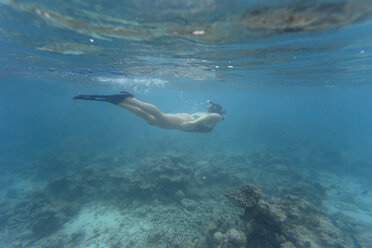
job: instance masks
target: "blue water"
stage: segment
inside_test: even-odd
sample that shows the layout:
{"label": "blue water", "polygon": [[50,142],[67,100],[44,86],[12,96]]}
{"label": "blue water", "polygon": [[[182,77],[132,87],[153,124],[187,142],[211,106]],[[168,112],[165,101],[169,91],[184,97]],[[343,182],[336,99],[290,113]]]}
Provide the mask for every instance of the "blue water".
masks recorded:
{"label": "blue water", "polygon": [[[57,179],[72,174],[79,175],[83,169],[93,165],[135,170],[148,159],[167,157],[171,153],[182,154],[192,167],[204,161],[219,164],[226,175],[236,176],[244,182],[254,183],[270,196],[290,191],[287,184],[279,185],[275,180],[285,175],[273,173],[267,165],[256,161],[256,170],[273,178],[272,184],[255,179],[248,170],[239,176],[242,161],[251,161],[251,154],[257,152],[264,158],[286,158],[294,162],[286,165],[288,170],[305,176],[311,182],[318,183],[327,190],[327,196],[319,207],[330,216],[336,213],[346,215],[363,228],[349,229],[337,226],[343,233],[352,232],[355,247],[372,247],[372,182],[372,154],[372,97],[372,5],[370,1],[316,1],[309,3],[298,1],[247,2],[238,0],[225,2],[217,0],[147,1],[33,1],[0,0],[0,178],[1,192],[0,247],[46,247],[58,239],[55,235],[63,230],[63,225],[56,225],[52,232],[30,233],[26,216],[16,230],[27,234],[18,237],[9,227],[13,212],[9,210],[19,202],[26,201],[32,192],[43,191],[45,186]],[[130,112],[106,103],[73,101],[72,97],[78,94],[115,94],[121,90],[129,91],[138,99],[155,105],[164,112],[173,113],[182,112],[189,113],[206,111],[207,100],[217,101],[226,109],[226,118],[209,133],[203,134],[161,129],[150,125]],[[91,247],[143,247],[143,243],[122,243],[118,246],[106,243],[103,233],[101,241],[92,241]],[[86,247],[88,239],[69,239],[71,243],[57,243],[63,247]],[[224,189],[238,186],[241,182],[228,179],[218,184]],[[145,237],[146,231],[139,231],[139,237]],[[153,247],[165,247],[161,242]],[[292,178],[294,184],[302,179]],[[215,244],[205,241],[211,248]],[[312,197],[302,195],[307,201]],[[339,193],[333,192],[335,185]],[[245,243],[244,247],[255,247]]]}

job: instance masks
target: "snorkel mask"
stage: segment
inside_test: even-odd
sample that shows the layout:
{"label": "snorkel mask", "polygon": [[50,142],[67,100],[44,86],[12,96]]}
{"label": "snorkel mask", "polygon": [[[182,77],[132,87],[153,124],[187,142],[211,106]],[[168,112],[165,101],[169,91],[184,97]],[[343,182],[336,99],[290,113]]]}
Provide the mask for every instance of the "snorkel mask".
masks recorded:
{"label": "snorkel mask", "polygon": [[213,113],[217,113],[221,115],[223,120],[225,118],[226,112],[223,107],[219,104],[217,104],[209,100],[207,102],[213,106],[213,110],[211,111],[209,106],[208,108],[208,112]]}

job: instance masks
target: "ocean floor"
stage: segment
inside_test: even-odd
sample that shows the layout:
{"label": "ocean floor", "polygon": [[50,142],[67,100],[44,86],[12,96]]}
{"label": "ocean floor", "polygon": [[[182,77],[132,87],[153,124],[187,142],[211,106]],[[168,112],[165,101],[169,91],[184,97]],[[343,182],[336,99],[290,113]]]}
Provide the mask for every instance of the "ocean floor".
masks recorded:
{"label": "ocean floor", "polygon": [[[369,185],[355,177],[311,169],[295,158],[279,156],[265,150],[258,150],[247,153],[205,157],[201,160],[194,154],[169,152],[156,156],[130,161],[123,155],[103,155],[81,160],[62,153],[58,164],[49,172],[53,177],[47,177],[48,173],[45,168],[41,171],[34,165],[48,159],[51,164],[57,157],[49,155],[27,167],[22,174],[16,173],[1,177],[0,228],[0,247],[173,247],[325,247],[325,243],[338,247],[372,247],[372,190]],[[256,186],[262,194],[261,203],[238,206],[225,197],[226,192],[246,183]],[[274,240],[269,244],[261,243],[263,230],[267,231],[267,240]],[[65,163],[70,163],[63,174],[54,175],[52,171],[59,171]],[[275,230],[279,237],[272,239],[270,229],[276,225],[280,228]],[[303,230],[301,235],[293,230]],[[242,196],[238,188],[237,193]]]}

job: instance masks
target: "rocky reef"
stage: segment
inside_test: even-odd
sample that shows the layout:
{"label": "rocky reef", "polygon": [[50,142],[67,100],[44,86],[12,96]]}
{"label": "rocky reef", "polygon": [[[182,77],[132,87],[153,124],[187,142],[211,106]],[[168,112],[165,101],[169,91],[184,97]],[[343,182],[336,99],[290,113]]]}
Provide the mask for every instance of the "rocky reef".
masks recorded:
{"label": "rocky reef", "polygon": [[188,160],[183,156],[179,154],[170,154],[170,155],[158,158],[150,158],[142,161],[141,169],[137,171],[128,177],[125,186],[132,197],[140,198],[144,200],[152,200],[156,199],[164,202],[174,201],[174,199],[178,199],[182,201],[182,199],[186,206],[191,201],[185,197],[194,198],[200,197],[200,192],[199,188],[203,186],[203,178],[198,176],[198,172],[195,167],[192,166],[191,161]]}
{"label": "rocky reef", "polygon": [[[149,220],[151,224],[159,222],[159,216],[167,212],[166,222],[172,220],[176,222],[185,223],[180,228],[181,235],[177,238],[170,238],[171,234],[167,234],[165,223],[147,234],[149,240],[156,236],[156,241],[161,248],[163,244],[170,244],[180,247],[205,247],[209,229],[204,227],[203,222],[223,222],[225,226],[223,231],[236,224],[231,224],[237,220],[230,216],[221,221],[221,215],[213,213],[220,207],[215,205],[214,210],[210,208],[211,203],[206,199],[212,195],[221,195],[225,187],[223,180],[217,180],[225,177],[222,172],[211,173],[216,168],[196,163],[189,157],[176,153],[170,153],[163,156],[146,158],[142,160],[133,168],[126,168],[124,163],[120,166],[109,157],[92,160],[77,173],[69,173],[51,180],[42,189],[17,197],[9,198],[9,203],[2,203],[0,210],[1,217],[0,226],[5,236],[0,236],[0,242],[9,246],[30,247],[61,247],[78,245],[84,235],[80,233],[74,233],[70,236],[62,235],[59,231],[78,216],[82,209],[100,203],[122,211],[127,215],[127,210],[134,209]],[[234,230],[225,235],[234,236]],[[199,236],[201,239],[195,239],[189,236]],[[119,220],[122,226],[129,225]],[[193,225],[195,229],[191,231],[189,225]],[[119,240],[117,244],[125,244]],[[189,219],[189,223],[184,222]]]}
{"label": "rocky reef", "polygon": [[262,193],[259,189],[254,186],[250,184],[243,184],[237,189],[230,189],[226,191],[225,195],[235,206],[246,209],[247,208],[251,208],[254,206],[256,206],[262,197]]}
{"label": "rocky reef", "polygon": [[[203,160],[177,152],[169,152],[164,154],[138,159],[134,162],[130,162],[127,157],[99,156],[89,158],[68,160],[72,155],[56,159],[49,158],[44,161],[54,165],[50,174],[43,166],[42,178],[51,177],[44,186],[31,191],[23,192],[12,187],[5,192],[6,201],[0,201],[0,247],[6,247],[132,247],[159,247],[242,248],[310,248],[325,247],[329,248],[364,247],[370,243],[370,225],[361,226],[361,222],[340,213],[327,215],[321,205],[327,195],[326,189],[317,182],[317,175],[308,173],[295,158],[278,157],[266,152],[250,153],[243,156],[212,156]],[[66,173],[60,176],[62,168],[66,168]],[[253,184],[241,184],[248,181]]]}
{"label": "rocky reef", "polygon": [[298,196],[315,205],[321,205],[323,201],[327,199],[327,189],[319,183],[317,172],[309,172],[306,165],[304,165],[300,158],[295,156],[287,157],[278,155],[269,150],[253,150],[243,156],[228,156],[221,158],[213,158],[212,164],[220,165],[215,170],[222,168],[229,164],[227,175],[235,175],[229,186],[235,187],[248,181],[257,186],[267,194],[271,196],[282,197],[287,194]]}
{"label": "rocky reef", "polygon": [[352,237],[344,234],[338,227],[334,225],[330,217],[318,210],[307,201],[295,196],[288,194],[281,198],[270,197],[264,200],[264,196],[258,188],[250,184],[244,184],[237,188],[227,190],[225,196],[236,206],[244,209],[243,220],[246,234],[248,238],[248,247],[263,248],[289,248],[294,247],[299,248],[330,247],[339,248],[354,247]]}
{"label": "rocky reef", "polygon": [[244,234],[245,233],[234,228],[232,228],[225,233],[217,232],[215,232],[213,236],[213,242],[215,246],[215,247],[224,248],[241,248],[246,247],[247,241],[246,235]]}

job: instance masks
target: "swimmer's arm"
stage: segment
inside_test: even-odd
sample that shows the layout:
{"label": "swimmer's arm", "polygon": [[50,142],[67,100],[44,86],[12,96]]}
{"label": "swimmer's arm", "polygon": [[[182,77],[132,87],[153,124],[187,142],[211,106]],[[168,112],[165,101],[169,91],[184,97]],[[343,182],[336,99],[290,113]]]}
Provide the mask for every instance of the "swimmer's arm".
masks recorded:
{"label": "swimmer's arm", "polygon": [[196,120],[197,119],[205,116],[209,114],[208,113],[202,112],[198,112],[190,115]]}
{"label": "swimmer's arm", "polygon": [[201,123],[205,126],[208,127],[214,127],[218,122],[222,120],[222,119],[221,115],[215,113],[211,113],[201,117],[195,120],[183,123],[183,127],[187,130],[192,130],[196,127],[195,126]]}

